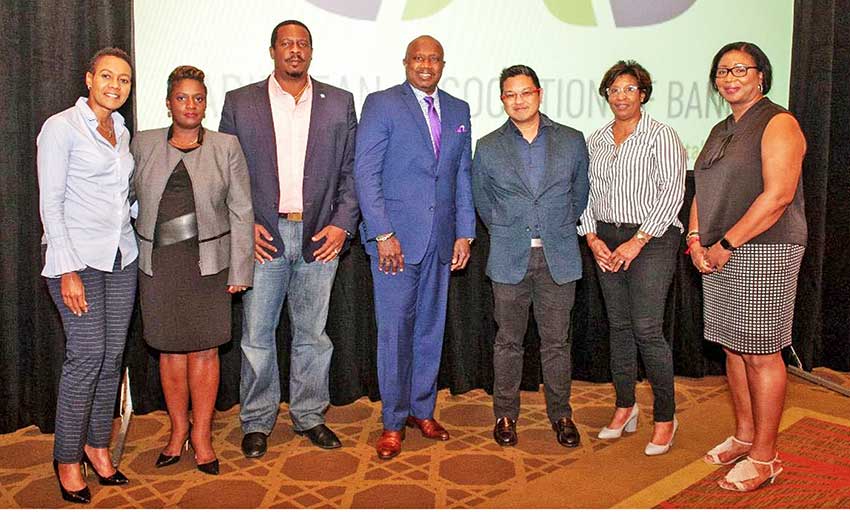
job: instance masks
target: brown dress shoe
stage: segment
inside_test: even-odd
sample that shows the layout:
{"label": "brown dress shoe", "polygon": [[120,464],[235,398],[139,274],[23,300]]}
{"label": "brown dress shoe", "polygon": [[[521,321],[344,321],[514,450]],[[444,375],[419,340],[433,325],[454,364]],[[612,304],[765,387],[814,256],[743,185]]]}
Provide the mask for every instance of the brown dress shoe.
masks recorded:
{"label": "brown dress shoe", "polygon": [[402,442],[404,438],[404,432],[400,431],[384,430],[381,435],[376,444],[376,449],[379,459],[390,459],[398,455],[401,451]]}
{"label": "brown dress shoe", "polygon": [[449,440],[450,436],[446,429],[439,424],[435,419],[420,419],[412,416],[408,416],[406,424],[410,427],[418,428],[422,433],[424,437],[431,439],[438,439],[444,441]]}
{"label": "brown dress shoe", "polygon": [[502,446],[512,446],[517,444],[518,440],[516,429],[516,422],[508,417],[500,417],[497,421],[494,427],[493,436],[497,443]]}
{"label": "brown dress shoe", "polygon": [[578,429],[570,418],[563,417],[556,422],[552,423],[553,429],[556,433],[557,440],[561,445],[572,448],[578,446],[580,442],[580,435]]}

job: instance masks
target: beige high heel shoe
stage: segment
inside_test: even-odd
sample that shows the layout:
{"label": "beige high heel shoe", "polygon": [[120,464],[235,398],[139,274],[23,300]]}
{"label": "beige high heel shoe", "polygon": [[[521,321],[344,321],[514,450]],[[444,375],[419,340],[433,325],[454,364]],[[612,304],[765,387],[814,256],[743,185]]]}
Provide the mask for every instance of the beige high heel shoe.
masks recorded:
{"label": "beige high heel shoe", "polygon": [[[742,441],[733,436],[729,436],[728,438],[707,452],[703,459],[707,463],[715,465],[730,465],[735,463],[747,455],[752,444],[751,442]],[[720,454],[730,452],[734,450],[736,444],[746,447],[746,451],[736,456],[725,462],[721,461]]]}
{"label": "beige high heel shoe", "polygon": [[[782,473],[784,469],[781,465],[781,461],[777,454],[771,461],[765,462],[755,460],[748,456],[743,460],[739,462],[729,471],[725,477],[717,482],[720,487],[726,490],[741,492],[748,492],[753,491],[769,483],[773,483],[778,475]],[[770,470],[768,474],[763,474],[759,473],[757,466],[768,466]]]}
{"label": "beige high heel shoe", "polygon": [[673,421],[673,431],[670,438],[669,442],[665,444],[660,445],[650,442],[646,445],[644,453],[648,456],[655,456],[664,454],[668,452],[673,445],[674,440],[676,433],[678,429],[678,421],[674,416]]}
{"label": "beige high heel shoe", "polygon": [[634,405],[624,425],[617,429],[611,429],[606,426],[598,433],[597,437],[600,439],[616,439],[622,436],[623,431],[630,433],[636,432],[639,413],[639,409],[637,404]]}

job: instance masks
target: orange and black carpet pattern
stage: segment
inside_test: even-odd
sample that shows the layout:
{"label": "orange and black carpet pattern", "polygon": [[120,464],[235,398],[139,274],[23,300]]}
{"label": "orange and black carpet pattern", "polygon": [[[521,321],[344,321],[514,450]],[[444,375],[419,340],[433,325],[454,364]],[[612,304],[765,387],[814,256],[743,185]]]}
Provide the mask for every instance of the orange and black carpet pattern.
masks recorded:
{"label": "orange and black carpet pattern", "polygon": [[[401,455],[389,461],[380,461],[373,448],[381,431],[380,404],[362,399],[348,406],[329,409],[327,421],[343,441],[343,449],[322,451],[292,432],[285,403],[270,439],[268,453],[260,459],[245,459],[240,450],[241,436],[237,408],[215,414],[213,442],[222,466],[220,476],[205,475],[195,468],[191,450],[175,465],[156,470],[154,462],[168,438],[169,422],[163,411],[133,418],[120,468],[132,480],[128,486],[102,488],[92,476],[88,480],[95,508],[502,508],[538,506],[543,494],[549,507],[606,507],[632,504],[641,507],[746,507],[747,503],[709,488],[722,472],[706,476],[704,469],[676,484],[663,486],[652,496],[645,492],[675,471],[684,471],[722,436],[703,439],[695,433],[687,434],[689,424],[717,422],[728,430],[728,415],[715,418],[705,409],[728,408],[726,383],[720,376],[701,379],[677,378],[676,399],[682,434],[669,459],[653,458],[649,467],[641,451],[651,432],[651,389],[647,383],[638,383],[637,396],[642,408],[639,431],[620,441],[602,441],[594,437],[612,414],[614,399],[612,385],[574,382],[572,400],[574,418],[583,435],[580,448],[568,449],[558,445],[547,418],[543,393],[522,393],[523,406],[518,424],[519,445],[507,449],[496,445],[492,438],[493,416],[490,396],[479,390],[456,396],[440,391],[437,418],[453,435],[447,443],[424,439],[417,431],[408,429]],[[781,433],[780,443],[787,470],[773,488],[802,497],[802,490],[818,489],[800,502],[781,496],[755,506],[849,508],[850,500],[850,428],[805,415]],[[0,437],[0,508],[55,508],[64,506],[52,470],[52,437],[31,427]],[[599,475],[621,449],[634,454],[641,469],[633,477],[646,482],[631,488]],[[792,378],[792,389],[818,397],[816,386]],[[848,375],[828,371],[829,377],[850,386]],[[830,477],[811,477],[814,465]],[[820,442],[828,430],[830,443]],[[850,398],[844,402],[850,412]]]}

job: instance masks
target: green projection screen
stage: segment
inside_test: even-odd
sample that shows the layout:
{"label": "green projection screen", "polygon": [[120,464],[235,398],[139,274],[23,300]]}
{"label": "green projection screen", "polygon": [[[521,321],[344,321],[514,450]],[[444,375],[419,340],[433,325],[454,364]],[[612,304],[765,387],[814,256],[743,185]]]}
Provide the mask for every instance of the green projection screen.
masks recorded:
{"label": "green projection screen", "polygon": [[729,113],[722,101],[708,86],[708,70],[712,56],[725,43],[741,40],[755,42],[767,53],[774,67],[774,85],[769,97],[787,107],[792,33],[793,0],[249,0],[207,0],[191,3],[162,0],[137,0],[134,4],[137,112],[139,130],[169,125],[164,102],[167,76],[177,65],[190,64],[205,70],[209,92],[206,126],[217,130],[224,92],[268,77],[274,65],[268,54],[270,32],[279,21],[295,18],[309,25],[315,42],[311,76],[353,92],[358,111],[366,94],[404,81],[402,60],[406,44],[417,35],[431,34],[444,43],[446,66],[440,87],[470,103],[473,141],[501,125],[506,118],[499,99],[498,76],[502,68],[514,64],[528,64],[538,72],[544,90],[542,111],[557,121],[582,130],[586,136],[612,118],[606,102],[597,93],[599,81],[606,70],[619,59],[635,59],[651,71],[655,89],[646,109],[651,115],[675,128],[688,148],[692,163],[712,125]]}

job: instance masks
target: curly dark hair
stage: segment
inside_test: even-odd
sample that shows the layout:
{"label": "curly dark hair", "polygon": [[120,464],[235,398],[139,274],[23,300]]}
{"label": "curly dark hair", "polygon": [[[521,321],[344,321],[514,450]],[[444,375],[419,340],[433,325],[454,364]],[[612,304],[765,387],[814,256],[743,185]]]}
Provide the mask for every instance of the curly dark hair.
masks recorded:
{"label": "curly dark hair", "polygon": [[198,81],[204,88],[205,94],[207,91],[207,87],[204,81],[205,75],[203,71],[193,66],[183,65],[174,69],[170,74],[167,80],[167,97],[170,97],[174,84],[181,80],[190,79]]}
{"label": "curly dark hair", "polygon": [[650,74],[644,67],[634,60],[620,60],[607,71],[603,77],[598,91],[601,96],[607,99],[607,95],[606,91],[617,78],[622,75],[629,75],[637,79],[639,90],[644,93],[642,104],[647,103],[651,96],[653,88]]}

